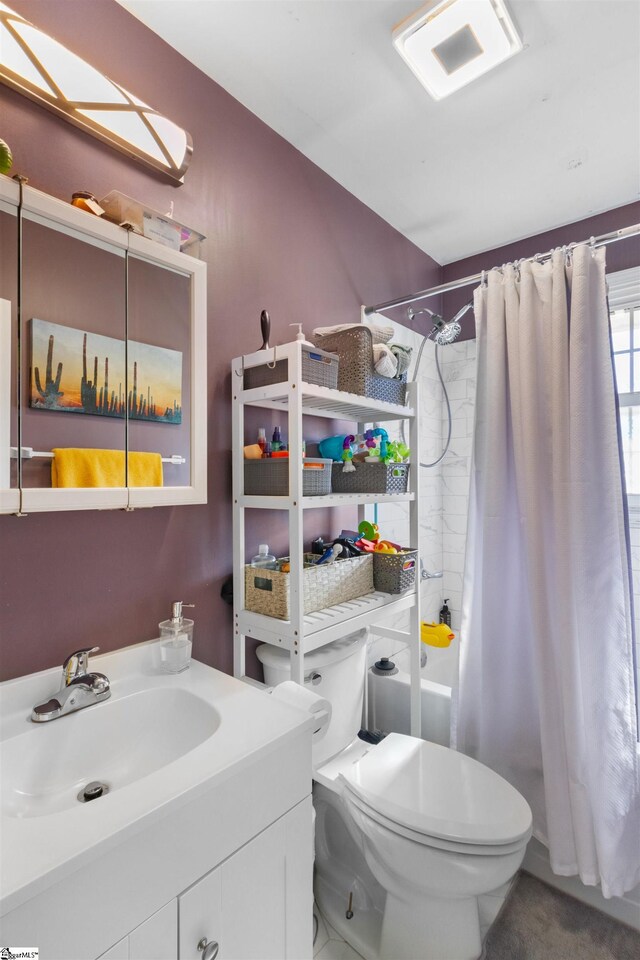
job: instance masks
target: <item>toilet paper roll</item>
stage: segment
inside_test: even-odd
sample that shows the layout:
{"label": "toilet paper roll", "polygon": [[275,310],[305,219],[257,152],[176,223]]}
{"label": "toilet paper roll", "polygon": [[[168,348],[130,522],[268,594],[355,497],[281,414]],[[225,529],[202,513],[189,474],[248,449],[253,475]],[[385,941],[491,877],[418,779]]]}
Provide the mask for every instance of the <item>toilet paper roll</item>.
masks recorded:
{"label": "toilet paper roll", "polygon": [[319,740],[325,735],[328,728],[332,710],[330,702],[311,691],[292,681],[288,680],[279,684],[272,689],[273,698],[312,716],[316,722],[316,726],[313,732],[313,741]]}

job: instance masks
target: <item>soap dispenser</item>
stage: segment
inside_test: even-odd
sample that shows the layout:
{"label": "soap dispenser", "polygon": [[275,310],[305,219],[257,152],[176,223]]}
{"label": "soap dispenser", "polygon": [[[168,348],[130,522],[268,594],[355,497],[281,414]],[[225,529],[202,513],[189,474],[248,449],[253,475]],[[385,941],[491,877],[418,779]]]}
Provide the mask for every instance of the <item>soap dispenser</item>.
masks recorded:
{"label": "soap dispenser", "polygon": [[172,615],[170,619],[159,623],[160,638],[164,642],[160,643],[161,668],[165,673],[178,673],[188,668],[190,663],[193,635],[194,621],[183,617],[183,607],[194,607],[194,605],[177,601],[172,604]]}
{"label": "soap dispenser", "polygon": [[193,639],[194,620],[183,618],[183,607],[194,608],[194,604],[185,603],[182,601],[177,601],[172,604],[172,615],[170,619],[160,622],[159,627],[161,637],[174,637],[184,633],[191,642]]}

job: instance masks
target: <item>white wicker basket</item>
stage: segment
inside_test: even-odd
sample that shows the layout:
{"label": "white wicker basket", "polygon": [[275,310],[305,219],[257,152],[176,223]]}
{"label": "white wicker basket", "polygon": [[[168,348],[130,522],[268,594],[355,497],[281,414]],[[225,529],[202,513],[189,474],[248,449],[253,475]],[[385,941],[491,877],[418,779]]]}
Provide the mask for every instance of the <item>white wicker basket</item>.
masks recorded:
{"label": "white wicker basket", "polygon": [[[316,565],[317,555],[305,553],[304,560],[310,564],[303,569],[304,614],[308,614],[358,597],[373,592],[373,556],[339,559],[330,564]],[[247,610],[284,620],[290,620],[290,574],[274,570],[245,566],[245,606]]]}

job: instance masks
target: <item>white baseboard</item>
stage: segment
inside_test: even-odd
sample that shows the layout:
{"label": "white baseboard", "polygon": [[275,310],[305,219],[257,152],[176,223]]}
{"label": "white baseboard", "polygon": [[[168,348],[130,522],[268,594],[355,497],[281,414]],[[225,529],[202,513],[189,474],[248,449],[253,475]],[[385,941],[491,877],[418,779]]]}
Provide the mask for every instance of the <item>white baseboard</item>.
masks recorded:
{"label": "white baseboard", "polygon": [[585,885],[576,877],[566,877],[558,876],[552,872],[546,848],[537,839],[532,839],[529,843],[522,868],[543,881],[569,895],[586,903],[635,929],[640,931],[640,885],[620,898],[615,897],[608,899],[604,898],[599,887]]}

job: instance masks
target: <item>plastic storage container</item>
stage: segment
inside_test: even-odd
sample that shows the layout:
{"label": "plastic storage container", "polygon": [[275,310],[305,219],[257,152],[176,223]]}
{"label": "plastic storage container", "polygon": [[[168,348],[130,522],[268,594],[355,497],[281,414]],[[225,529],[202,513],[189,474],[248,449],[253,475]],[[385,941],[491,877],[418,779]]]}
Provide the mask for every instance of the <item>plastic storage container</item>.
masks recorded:
{"label": "plastic storage container", "polygon": [[[310,564],[303,569],[303,597],[305,615],[358,597],[373,592],[373,556],[369,554],[363,557],[338,559],[333,563],[317,565],[318,556],[314,554],[304,554],[305,562]],[[290,619],[290,584],[291,574],[275,570],[261,569],[245,566],[245,609],[286,621]]]}
{"label": "plastic storage container", "polygon": [[[289,496],[289,457],[284,457],[244,461],[244,493],[248,496]],[[328,459],[314,458],[306,458],[302,461],[303,481],[303,496],[325,495],[331,493],[332,470],[331,469],[332,461]]]}
{"label": "plastic storage container", "polygon": [[409,471],[410,464],[403,464],[399,463],[389,464],[379,462],[353,463],[355,471],[345,472],[341,463],[334,463],[332,467],[332,478],[331,483],[333,492],[340,493],[369,493],[394,494],[407,492]]}
{"label": "plastic storage container", "polygon": [[155,240],[174,249],[184,251],[194,243],[205,239],[204,235],[128,196],[114,189],[100,201],[100,206],[104,209],[106,218],[120,224],[130,224],[135,232]]}
{"label": "plastic storage container", "polygon": [[382,376],[375,371],[373,356],[373,339],[369,327],[363,324],[332,335],[312,338],[315,344],[322,349],[338,355],[339,359],[338,376],[338,389],[344,391],[395,404],[404,405],[406,400],[406,373],[400,379],[392,379]]}
{"label": "plastic storage container", "polygon": [[373,552],[373,572],[374,586],[376,591],[392,594],[399,594],[413,588],[415,582],[417,558],[417,549],[411,549],[398,554],[388,554]]}
{"label": "plastic storage container", "polygon": [[[302,367],[302,379],[307,383],[323,386],[332,389],[337,389],[338,383],[339,357],[320,348],[301,343]],[[275,366],[269,366],[267,363],[245,369],[243,380],[245,390],[282,382],[288,381],[288,359],[276,360]],[[272,357],[271,350],[267,356]],[[275,349],[277,357],[277,346]]]}

